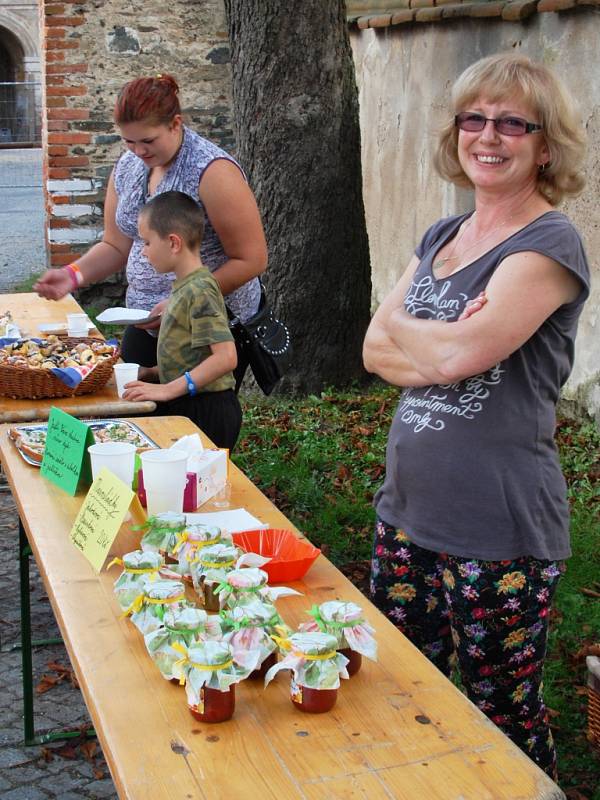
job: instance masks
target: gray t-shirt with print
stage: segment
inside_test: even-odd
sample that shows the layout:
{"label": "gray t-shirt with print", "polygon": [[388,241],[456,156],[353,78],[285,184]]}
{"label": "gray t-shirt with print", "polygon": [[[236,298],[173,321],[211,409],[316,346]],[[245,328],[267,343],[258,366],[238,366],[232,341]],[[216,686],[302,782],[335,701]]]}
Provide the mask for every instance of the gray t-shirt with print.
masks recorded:
{"label": "gray t-shirt with print", "polygon": [[389,434],[386,463],[386,480],[373,501],[380,519],[405,531],[413,542],[432,551],[485,560],[504,560],[527,556],[543,559],[561,559],[569,556],[569,517],[565,483],[554,441],[555,407],[560,391],[572,368],[578,319],[589,292],[589,267],[579,234],[564,214],[550,210],[469,265],[447,278],[435,279],[431,265],[439,249],[454,236],[467,215],[444,218],[429,229],[415,252],[421,260],[405,298],[405,308],[416,317],[452,322],[458,318],[468,300],[477,296],[486,286],[501,261],[513,253],[532,251],[547,255],[578,277],[582,288],[576,300],[557,309],[516,352],[483,373],[449,385],[404,389]]}

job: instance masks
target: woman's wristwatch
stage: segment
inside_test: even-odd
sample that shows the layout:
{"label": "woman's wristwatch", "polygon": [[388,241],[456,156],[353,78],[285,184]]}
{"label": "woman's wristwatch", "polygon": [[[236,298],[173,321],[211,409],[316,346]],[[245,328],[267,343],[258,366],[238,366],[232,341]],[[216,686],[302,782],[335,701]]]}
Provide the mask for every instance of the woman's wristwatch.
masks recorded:
{"label": "woman's wristwatch", "polygon": [[184,375],[186,382],[189,395],[193,397],[197,394],[197,388],[191,377],[190,373],[187,370]]}

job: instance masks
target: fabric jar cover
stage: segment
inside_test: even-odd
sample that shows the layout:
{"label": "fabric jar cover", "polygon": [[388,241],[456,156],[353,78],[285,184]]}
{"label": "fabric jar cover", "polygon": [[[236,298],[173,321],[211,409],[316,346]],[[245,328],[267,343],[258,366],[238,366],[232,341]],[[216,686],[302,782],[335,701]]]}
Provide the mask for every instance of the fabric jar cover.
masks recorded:
{"label": "fabric jar cover", "polygon": [[193,643],[189,648],[182,645],[176,645],[175,649],[182,655],[173,668],[181,675],[179,683],[185,683],[188,704],[193,707],[199,706],[202,686],[226,692],[233,685],[245,679],[257,666],[260,654],[258,650],[240,652],[235,655],[230,645],[223,641],[207,640]]}
{"label": "fabric jar cover", "polygon": [[195,590],[199,591],[202,579],[208,583],[220,583],[225,576],[235,565],[242,551],[233,544],[219,543],[202,549],[197,555],[196,559],[189,564]]}
{"label": "fabric jar cover", "polygon": [[191,575],[190,565],[193,560],[197,558],[201,550],[219,543],[222,539],[223,531],[218,526],[194,525],[189,525],[184,530],[177,533],[175,541],[169,549],[169,555],[178,561],[180,574],[185,575]]}
{"label": "fabric jar cover", "polygon": [[116,558],[107,565],[107,569],[115,563],[123,566],[123,571],[114,584],[114,592],[122,611],[126,611],[139,595],[144,592],[144,588],[148,582],[154,582],[159,576],[159,572],[164,563],[163,557],[158,552],[137,550],[124,555],[122,559]]}
{"label": "fabric jar cover", "polygon": [[134,530],[143,530],[145,531],[140,544],[141,550],[149,550],[165,552],[169,552],[175,541],[177,533],[183,531],[185,527],[185,515],[181,513],[169,511],[165,512],[149,517],[142,525],[134,527]]}
{"label": "fabric jar cover", "polygon": [[221,621],[224,640],[230,644],[235,655],[240,651],[258,649],[260,653],[259,665],[277,649],[277,645],[272,636],[275,632],[282,636],[291,632],[287,627],[273,604],[262,601],[259,597],[251,596],[233,608],[221,611]]}
{"label": "fabric jar cover", "polygon": [[301,624],[300,631],[315,632],[319,631],[334,635],[337,640],[337,649],[343,649],[349,648],[372,660],[377,661],[377,644],[373,636],[375,632],[374,628],[364,620],[362,610],[356,603],[339,601],[328,601],[318,606],[313,606],[308,613],[313,617],[313,621]]}
{"label": "fabric jar cover", "polygon": [[181,658],[181,654],[172,647],[176,643],[182,644],[188,647],[198,640],[207,638],[216,639],[221,639],[221,627],[218,617],[213,616],[209,617],[204,610],[190,606],[182,607],[168,608],[164,614],[162,626],[145,635],[144,639],[147,651],[161,672],[164,678],[168,680],[181,678],[181,669],[174,670],[174,664]]}
{"label": "fabric jar cover", "polygon": [[286,654],[284,658],[268,670],[265,676],[265,687],[280,670],[292,670],[296,684],[314,689],[337,689],[340,685],[340,676],[345,679],[349,677],[346,667],[348,659],[337,651],[337,640],[335,636],[325,633],[300,632],[292,634],[288,639],[278,639],[279,648]]}
{"label": "fabric jar cover", "polygon": [[162,626],[164,615],[168,607],[179,607],[189,605],[186,599],[184,584],[174,580],[161,580],[146,585],[144,592],[140,594],[125,613],[126,615],[131,614],[131,619],[143,636]]}
{"label": "fabric jar cover", "polygon": [[[237,569],[229,571],[214,590],[219,596],[221,607],[233,607],[248,597],[256,596],[267,602],[273,602],[280,597],[294,595],[300,595],[301,593],[288,587],[281,586],[271,587],[267,585],[268,577],[266,572],[256,567],[249,566],[243,569]],[[248,552],[238,560],[238,567],[242,562],[251,563],[251,557],[258,559],[263,557]]]}

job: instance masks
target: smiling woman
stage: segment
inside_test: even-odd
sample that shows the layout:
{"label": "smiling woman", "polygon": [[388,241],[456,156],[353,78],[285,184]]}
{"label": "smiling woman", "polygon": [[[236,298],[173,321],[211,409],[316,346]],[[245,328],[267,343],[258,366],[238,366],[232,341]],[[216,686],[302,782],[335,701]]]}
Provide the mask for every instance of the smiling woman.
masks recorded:
{"label": "smiling woman", "polygon": [[[160,75],[132,80],[122,88],[115,105],[115,120],[127,149],[116,164],[108,184],[105,202],[103,239],[75,263],[65,268],[46,272],[34,287],[41,296],[56,300],[79,286],[100,280],[126,267],[128,284],[127,306],[149,311],[156,321],[127,328],[122,345],[123,358],[150,368],[156,364],[156,332],[160,324],[160,315],[168,301],[174,276],[158,274],[142,252],[143,245],[137,226],[139,211],[152,196],[173,190],[182,191],[194,199],[204,214],[205,234],[200,250],[203,263],[212,272],[233,314],[244,322],[257,312],[260,300],[260,285],[257,276],[266,269],[267,255],[265,238],[256,202],[239,164],[224,151],[191,130],[184,124],[179,99],[179,88],[173,76]],[[247,364],[240,358],[236,372],[236,380],[239,387]]]}
{"label": "smiling woman", "polygon": [[565,216],[553,209],[564,196],[582,189],[583,128],[568,94],[551,70],[515,55],[496,55],[470,66],[455,83],[448,122],[441,132],[435,163],[443,178],[474,190],[475,211],[437,221],[425,234],[401,280],[374,315],[363,346],[366,368],[404,389],[389,435],[385,482],[374,499],[378,517],[375,535],[371,590],[374,601],[441,670],[449,674],[449,659],[456,652],[462,682],[472,701],[549,774],[555,775],[555,753],[540,690],[550,608],[563,560],[570,554],[568,502],[553,439],[556,401],[572,367],[577,321],[589,292],[589,268],[579,234]]}

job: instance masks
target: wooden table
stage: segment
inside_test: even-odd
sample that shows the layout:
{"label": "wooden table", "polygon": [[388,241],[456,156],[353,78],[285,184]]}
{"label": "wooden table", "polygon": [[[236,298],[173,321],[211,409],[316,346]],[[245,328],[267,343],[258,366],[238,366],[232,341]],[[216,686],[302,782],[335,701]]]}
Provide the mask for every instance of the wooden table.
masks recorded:
{"label": "wooden table", "polygon": [[[102,390],[91,394],[72,397],[40,399],[36,400],[17,400],[0,396],[0,423],[23,423],[48,419],[51,406],[56,406],[79,418],[88,417],[113,417],[136,414],[147,414],[155,410],[156,404],[152,401],[131,402],[119,399],[113,375]],[[45,323],[53,323],[57,324],[65,322],[67,313],[81,313],[83,310],[70,294],[59,301],[48,301],[33,293],[0,294],[0,312],[10,309],[14,321],[19,327],[23,336],[40,336],[38,325]]]}
{"label": "wooden table", "polygon": [[[565,797],[558,787],[445,678],[330,562],[321,555],[303,581],[293,585],[305,596],[280,599],[277,608],[291,627],[308,618],[304,612],[313,604],[336,598],[357,602],[378,633],[379,663],[364,660],[361,672],[342,684],[335,709],[324,715],[303,714],[290,704],[287,673],[280,674],[267,690],[248,680],[238,686],[234,719],[214,726],[195,721],[188,711],[184,689],[165,681],[147,654],[140,634],[130,622],[122,618],[111,587],[119,572],[115,569],[96,575],[81,553],[68,541],[68,534],[84,495],[72,498],[39,476],[39,470],[24,463],[7,437],[7,426],[0,426],[0,453],[21,518],[120,797],[135,800],[239,800],[243,798],[304,798],[308,800],[418,798],[487,800]],[[275,528],[293,526],[241,472],[232,466],[232,507],[243,507]],[[145,432],[163,446],[195,429],[189,420],[178,417],[135,419]],[[132,535],[124,530],[114,556],[133,548]]]}

